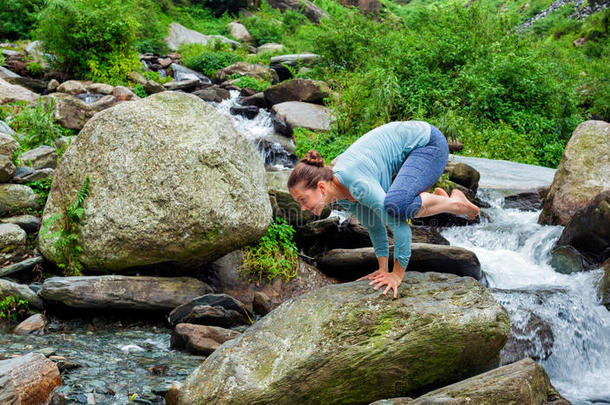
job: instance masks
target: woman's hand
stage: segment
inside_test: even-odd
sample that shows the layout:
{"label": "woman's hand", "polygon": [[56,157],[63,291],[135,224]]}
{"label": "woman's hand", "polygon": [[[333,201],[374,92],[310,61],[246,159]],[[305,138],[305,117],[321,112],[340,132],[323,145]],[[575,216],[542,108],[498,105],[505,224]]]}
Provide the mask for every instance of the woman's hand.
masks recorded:
{"label": "woman's hand", "polygon": [[386,289],[382,292],[385,296],[391,288],[394,292],[394,298],[397,298],[397,291],[398,287],[401,283],[403,277],[396,272],[388,273],[390,272],[385,272],[379,274],[373,278],[369,285],[376,285],[373,290],[377,290],[386,284]]}
{"label": "woman's hand", "polygon": [[360,281],[368,279],[369,280],[373,280],[378,276],[385,273],[387,274],[388,272],[387,268],[385,269],[381,268],[371,273],[356,280],[356,281]]}

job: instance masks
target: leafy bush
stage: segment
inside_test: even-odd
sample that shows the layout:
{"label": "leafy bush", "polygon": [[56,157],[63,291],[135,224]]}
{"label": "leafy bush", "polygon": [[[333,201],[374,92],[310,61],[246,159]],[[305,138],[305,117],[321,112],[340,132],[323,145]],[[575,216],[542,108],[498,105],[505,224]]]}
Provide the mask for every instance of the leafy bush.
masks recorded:
{"label": "leafy bush", "polygon": [[258,92],[264,91],[267,87],[271,86],[271,82],[250,77],[246,76],[240,76],[233,84],[242,89],[248,87],[253,89]]}
{"label": "leafy bush", "polygon": [[0,4],[0,39],[16,40],[17,39],[26,39],[30,37],[30,31],[35,23],[39,12],[44,5],[45,0],[3,0]]}
{"label": "leafy bush", "polygon": [[32,189],[36,193],[38,197],[38,202],[40,206],[44,207],[48,198],[52,182],[52,178],[46,178],[25,184]]}
{"label": "leafy bush", "polygon": [[24,103],[13,103],[4,105],[0,107],[0,119],[4,119],[12,129],[23,136],[23,139],[19,141],[22,152],[44,145],[55,147],[55,141],[62,136],[66,135],[70,135],[72,131],[65,129],[55,122],[52,116],[53,106],[53,98],[43,102],[39,96],[38,102],[33,105],[28,105]]}
{"label": "leafy bush", "polygon": [[156,82],[161,84],[169,82],[173,80],[174,79],[170,76],[161,77],[159,73],[154,71],[146,70],[148,71],[143,72],[142,75],[145,79],[152,80]]}
{"label": "leafy bush", "polygon": [[27,70],[30,75],[34,77],[41,77],[44,72],[44,69],[42,65],[38,62],[32,62],[27,65]]}
{"label": "leafy bush", "polygon": [[138,0],[49,0],[48,6],[41,12],[39,20],[38,36],[43,39],[46,49],[56,56],[58,64],[67,72],[93,80],[113,84],[124,83],[126,74],[140,65],[135,48],[142,12]]}
{"label": "leafy bush", "polygon": [[12,322],[16,322],[24,318],[27,313],[29,304],[27,300],[20,299],[13,296],[9,295],[0,300],[0,321],[4,320],[8,322],[9,328]]}
{"label": "leafy bush", "polygon": [[266,235],[261,238],[255,245],[246,247],[242,251],[242,266],[240,270],[241,274],[248,277],[249,281],[253,281],[259,284],[264,277],[271,281],[280,275],[287,281],[291,278],[296,277],[298,268],[298,259],[297,248],[292,239],[295,231],[294,228],[281,218],[277,217],[268,227]]}
{"label": "leafy bush", "polygon": [[142,98],[144,98],[148,96],[148,94],[143,85],[138,83],[132,89],[133,93],[139,97]]}
{"label": "leafy bush", "polygon": [[234,52],[226,50],[214,50],[211,48],[196,44],[192,44],[181,47],[179,51],[182,53],[182,62],[186,67],[203,72],[207,76],[211,77],[218,70],[245,59],[242,56]]}

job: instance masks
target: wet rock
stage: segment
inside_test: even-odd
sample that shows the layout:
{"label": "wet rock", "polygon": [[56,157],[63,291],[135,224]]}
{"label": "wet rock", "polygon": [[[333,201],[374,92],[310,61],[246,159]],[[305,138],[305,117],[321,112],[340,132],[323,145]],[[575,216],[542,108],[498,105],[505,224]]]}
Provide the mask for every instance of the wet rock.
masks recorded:
{"label": "wet rock", "polygon": [[443,385],[489,369],[505,342],[509,328],[509,318],[506,312],[493,298],[490,293],[473,279],[435,273],[409,273],[399,288],[399,299],[393,299],[374,290],[365,282],[355,282],[323,287],[300,297],[286,302],[253,325],[239,337],[225,343],[186,379],[180,391],[178,404],[204,404],[212,400],[218,404],[289,403],[365,403],[387,396],[407,395],[429,385]]}
{"label": "wet rock", "polygon": [[229,76],[236,75],[244,76],[266,81],[277,82],[279,79],[275,71],[266,66],[255,64],[251,64],[244,62],[238,62],[217,71],[214,76],[214,81],[219,83],[225,81]]}
{"label": "wet rock", "polygon": [[600,298],[600,303],[606,306],[607,309],[610,310],[610,258],[601,266],[604,272],[600,280],[598,290],[598,294]]}
{"label": "wet rock", "polygon": [[23,87],[16,85],[11,84],[4,80],[5,79],[0,78],[0,105],[19,101],[24,101],[28,103],[32,103],[36,102],[38,98],[37,94]]}
{"label": "wet rock", "polygon": [[[85,212],[79,226],[80,262],[89,269],[116,270],[171,261],[182,262],[196,258],[202,261],[210,261],[259,239],[265,232],[271,217],[271,208],[265,188],[264,166],[250,141],[236,131],[230,119],[194,95],[176,92],[164,92],[128,103],[122,103],[95,116],[78,135],[78,140],[66,150],[54,175],[52,188],[44,210],[43,219],[62,211],[65,204],[72,201],[88,175],[91,180],[90,192],[85,205]],[[38,237],[38,248],[48,261],[57,262],[57,253],[53,237]],[[151,132],[143,129],[157,126],[164,130]],[[130,170],[126,174],[124,162],[130,162]],[[55,223],[48,232],[57,230]],[[117,249],[117,241],[121,241],[121,249]]]}
{"label": "wet rock", "polygon": [[504,198],[504,208],[509,208],[516,209],[524,211],[536,211],[542,208],[543,200],[542,193],[543,189],[539,191],[534,191],[524,192],[517,194],[508,196]]}
{"label": "wet rock", "polygon": [[216,86],[212,86],[207,88],[195,91],[193,94],[205,101],[214,102],[218,103],[226,99],[230,98],[230,92],[223,88]]}
{"label": "wet rock", "polygon": [[62,384],[61,378],[57,366],[51,361],[39,354],[34,353],[30,353],[23,356],[8,360],[0,361],[0,399],[0,403],[4,404],[19,405],[43,405],[48,403],[54,389]]}
{"label": "wet rock", "polygon": [[[483,276],[478,258],[473,252],[460,247],[417,243],[412,243],[412,254],[407,269],[409,271],[450,273],[460,276],[468,276],[481,281]],[[354,280],[378,269],[378,264],[373,247],[353,249],[334,249],[319,257],[317,263],[319,267],[325,274],[345,280]],[[390,246],[390,254],[389,263],[393,262],[392,250],[394,246]]]}
{"label": "wet rock", "polygon": [[7,182],[14,176],[16,168],[9,158],[9,157],[4,155],[0,155],[0,183],[3,183]]}
{"label": "wet rock", "polygon": [[292,198],[286,185],[291,170],[283,170],[274,172],[267,172],[267,188],[273,211],[273,216],[279,216],[286,220],[289,224],[296,226],[302,226],[306,223],[316,219],[328,217],[331,209],[326,206],[320,217],[315,216],[314,214],[308,211],[302,211],[300,205]]}
{"label": "wet rock", "polygon": [[201,85],[207,85],[211,84],[211,80],[200,72],[195,71],[177,63],[172,63],[171,67],[173,74],[173,76],[176,81],[191,80],[198,79]]}
{"label": "wet rock", "polygon": [[293,298],[327,285],[337,283],[336,280],[326,276],[316,268],[300,260],[296,276],[287,281],[280,277],[270,281],[266,279],[249,281],[247,275],[241,273],[242,259],[242,251],[234,251],[217,260],[206,267],[206,281],[214,287],[216,291],[220,291],[233,297],[244,303],[253,302],[257,293],[264,293],[269,299],[269,310],[273,309],[288,299]]}
{"label": "wet rock", "polygon": [[31,188],[24,185],[10,184],[0,184],[0,216],[4,216],[8,214],[18,213],[29,208],[36,210],[40,208],[38,202],[38,197]]}
{"label": "wet rock", "polygon": [[51,168],[54,169],[57,165],[58,155],[55,149],[51,147],[46,145],[42,145],[34,149],[27,151],[22,154],[22,160],[24,164],[31,167],[35,169]]}
{"label": "wet rock", "polygon": [[199,79],[186,79],[188,80],[177,81],[173,81],[163,84],[164,88],[171,91],[176,91],[181,90],[179,91],[189,92],[195,90],[199,84]]}
{"label": "wet rock", "polygon": [[267,88],[263,92],[269,105],[274,105],[289,101],[297,101],[321,104],[324,98],[328,96],[330,90],[327,84],[323,82],[306,79],[291,79]]}
{"label": "wet rock", "polygon": [[40,220],[38,217],[31,215],[21,215],[18,216],[0,219],[0,223],[8,223],[17,225],[29,234],[37,232],[40,225]]}
{"label": "wet rock", "polygon": [[208,326],[185,323],[179,323],[175,327],[171,337],[171,348],[185,350],[194,354],[199,354],[208,355],[215,351],[221,344],[227,341],[238,337],[241,333],[232,330],[214,326]]}
{"label": "wet rock", "polygon": [[280,52],[284,50],[285,49],[283,45],[275,43],[265,43],[256,48],[256,52],[257,54],[261,54],[267,52]]}
{"label": "wet rock", "polygon": [[43,93],[46,89],[48,85],[47,81],[40,79],[35,79],[23,77],[10,77],[5,79],[8,82],[14,85],[17,85],[32,91],[35,93]]}
{"label": "wet rock", "polygon": [[24,335],[35,334],[39,335],[44,333],[44,330],[47,324],[45,317],[41,314],[36,314],[29,317],[14,328],[13,333],[19,335]]}
{"label": "wet rock", "polygon": [[71,95],[75,95],[88,92],[87,91],[85,86],[91,84],[91,82],[86,82],[75,80],[69,80],[64,82],[58,86],[57,91],[62,93],[66,93]]}
{"label": "wet rock", "polygon": [[182,44],[194,44],[196,43],[204,45],[212,44],[216,41],[223,43],[231,44],[234,48],[239,46],[239,42],[232,40],[220,35],[205,35],[196,31],[190,30],[175,22],[171,22],[169,29],[169,36],[165,40],[170,50],[176,51]]}
{"label": "wet rock", "polygon": [[547,196],[544,201],[543,211],[540,215],[538,222],[542,224],[563,225],[567,224],[576,211],[587,206],[595,196],[604,191],[610,189],[610,140],[610,123],[602,121],[586,121],[578,126],[574,131],[565,149]]}
{"label": "wet rock", "polygon": [[259,92],[251,96],[244,97],[240,97],[238,101],[240,105],[247,106],[256,106],[262,108],[268,108],[268,105],[263,92]]}
{"label": "wet rock", "polygon": [[258,115],[259,109],[258,107],[254,106],[234,106],[230,108],[230,113],[234,115],[239,115],[243,116],[248,119],[252,119],[256,117]]}
{"label": "wet rock", "polygon": [[252,42],[252,37],[244,25],[236,21],[233,21],[228,24],[230,31],[231,35],[239,41],[246,42]]}
{"label": "wet rock", "polygon": [[525,359],[515,363],[495,369],[428,393],[411,401],[395,400],[377,401],[370,405],[406,404],[413,405],[436,404],[457,405],[461,404],[480,405],[488,404],[501,405],[508,405],[512,404],[527,405],[549,404],[558,405],[569,405],[570,402],[563,398],[553,386],[543,367],[530,359]]}
{"label": "wet rock", "polygon": [[264,316],[272,310],[272,305],[271,300],[265,293],[259,292],[255,292],[252,303],[253,311],[257,314]]}
{"label": "wet rock", "polygon": [[167,405],[177,405],[178,403],[178,398],[182,385],[183,384],[179,382],[175,382],[169,389],[167,393],[164,398],[165,398]]}
{"label": "wet rock", "polygon": [[272,110],[278,118],[286,122],[291,130],[297,127],[318,131],[328,130],[333,119],[332,118],[330,110],[325,107],[320,105],[296,101],[289,101],[273,105]]}
{"label": "wet rock", "polygon": [[[17,272],[28,270],[32,269],[36,264],[42,264],[45,260],[40,256],[36,256],[31,258],[30,258],[17,263],[11,264],[11,265],[0,268],[0,277],[4,277]],[[34,284],[30,284],[30,289],[37,291],[33,289]]]}
{"label": "wet rock", "polygon": [[452,161],[449,161],[444,169],[444,173],[448,175],[450,180],[465,187],[471,191],[475,196],[478,188],[478,184],[480,177],[479,172],[472,167],[466,164]]}
{"label": "wet rock", "polygon": [[268,2],[271,7],[276,8],[283,12],[287,10],[292,10],[301,13],[307,17],[310,21],[314,23],[318,23],[323,17],[328,17],[328,13],[323,10],[315,5],[315,4],[308,0],[272,0]]}
{"label": "wet rock", "polygon": [[[574,269],[577,271],[582,269],[599,267],[603,262],[610,258],[610,190],[607,190],[594,198],[586,207],[575,212],[570,221],[564,229],[553,251],[553,259],[557,262],[567,260],[576,264],[581,263],[580,269]],[[583,256],[580,261],[577,256]],[[555,257],[559,255],[564,258]]]}
{"label": "wet rock", "polygon": [[500,353],[501,365],[510,364],[525,358],[531,358],[535,360],[546,360],[552,353],[554,341],[554,337],[552,329],[549,323],[545,321],[531,311],[527,310],[520,310],[515,312],[511,316],[511,326],[508,341]]}
{"label": "wet rock", "polygon": [[204,325],[219,326],[228,328],[239,325],[250,325],[252,316],[244,304],[232,297],[226,294],[206,294],[177,307],[169,314],[168,320],[171,325],[176,325],[179,323],[191,323]]}
{"label": "wet rock", "polygon": [[5,123],[6,129],[2,124],[4,123],[0,121],[0,155],[6,156],[10,158],[19,147],[18,143],[11,135],[11,133],[15,133]]}
{"label": "wet rock", "polygon": [[49,301],[60,302],[68,306],[78,308],[93,308],[168,311],[197,297],[212,292],[211,286],[196,279],[187,277],[168,277],[124,276],[110,275],[106,276],[56,277],[50,278],[45,281],[39,294],[42,298]]}
{"label": "wet rock", "polygon": [[26,232],[17,225],[8,223],[2,223],[0,226],[0,261],[9,261],[22,254],[25,248],[26,236]]}

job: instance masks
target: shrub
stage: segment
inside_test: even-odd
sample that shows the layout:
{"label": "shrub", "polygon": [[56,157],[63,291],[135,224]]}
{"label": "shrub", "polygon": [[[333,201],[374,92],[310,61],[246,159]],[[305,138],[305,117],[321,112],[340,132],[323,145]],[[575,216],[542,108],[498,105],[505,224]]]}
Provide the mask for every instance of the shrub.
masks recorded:
{"label": "shrub", "polygon": [[52,178],[46,178],[25,184],[32,189],[36,193],[38,197],[38,202],[40,206],[44,207],[48,198],[52,182]]}
{"label": "shrub", "polygon": [[4,0],[0,2],[0,39],[4,38],[9,40],[26,39],[30,37],[30,30],[36,21],[37,16],[44,4],[45,0]]}
{"label": "shrub", "polygon": [[258,92],[264,91],[267,87],[271,86],[271,82],[250,77],[246,76],[240,76],[233,84],[242,89],[248,87],[253,89]]}
{"label": "shrub", "polygon": [[144,98],[148,96],[148,94],[143,85],[138,83],[132,89],[133,93],[139,97],[142,98]]}
{"label": "shrub", "polygon": [[135,0],[50,0],[47,7],[42,11],[39,20],[38,36],[43,39],[46,49],[56,56],[58,64],[67,72],[93,80],[113,84],[124,83],[126,75],[140,64],[134,47],[140,26],[141,10]]}
{"label": "shrub", "polygon": [[12,322],[16,322],[24,318],[27,313],[29,304],[27,300],[20,299],[13,296],[9,295],[0,300],[0,321],[4,320],[8,322],[9,328]]}
{"label": "shrub", "polygon": [[290,278],[296,277],[298,268],[298,259],[297,248],[292,239],[295,231],[294,228],[281,218],[277,217],[268,227],[266,235],[261,238],[255,245],[244,248],[242,252],[242,266],[239,272],[244,276],[248,277],[249,281],[253,281],[259,284],[264,277],[271,281],[279,276],[284,278],[287,282]]}
{"label": "shrub", "polygon": [[188,45],[180,48],[180,52],[182,53],[182,60],[185,66],[189,68],[203,72],[207,76],[211,77],[218,70],[245,59],[240,55],[231,51],[221,50],[213,50],[213,48],[195,44],[196,45]]}

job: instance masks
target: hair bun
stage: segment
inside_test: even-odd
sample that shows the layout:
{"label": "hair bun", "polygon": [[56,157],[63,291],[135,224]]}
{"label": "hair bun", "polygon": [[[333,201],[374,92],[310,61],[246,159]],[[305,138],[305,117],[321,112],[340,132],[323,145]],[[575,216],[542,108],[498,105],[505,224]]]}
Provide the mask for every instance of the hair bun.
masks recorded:
{"label": "hair bun", "polygon": [[306,154],[306,155],[299,161],[308,165],[319,167],[324,167],[324,160],[320,154],[317,150],[309,150]]}

